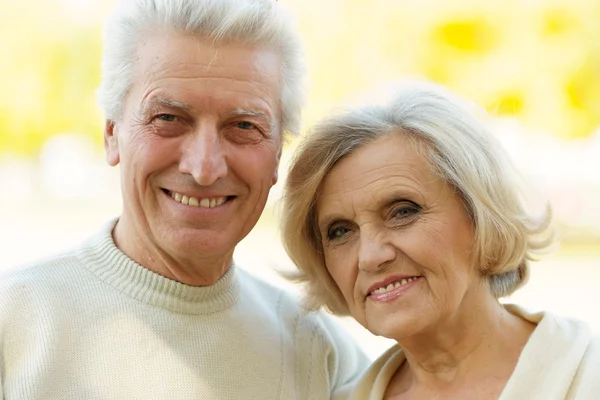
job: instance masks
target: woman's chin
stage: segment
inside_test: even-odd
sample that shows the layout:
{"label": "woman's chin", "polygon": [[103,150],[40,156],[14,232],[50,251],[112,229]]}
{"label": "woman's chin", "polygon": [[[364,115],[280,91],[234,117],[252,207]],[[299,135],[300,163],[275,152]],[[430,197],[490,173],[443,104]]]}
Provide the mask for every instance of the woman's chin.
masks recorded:
{"label": "woman's chin", "polygon": [[366,328],[375,335],[399,341],[403,338],[410,337],[417,335],[423,330],[423,319],[410,315],[401,315],[404,313],[398,312],[391,315],[370,315],[367,319],[367,324]]}

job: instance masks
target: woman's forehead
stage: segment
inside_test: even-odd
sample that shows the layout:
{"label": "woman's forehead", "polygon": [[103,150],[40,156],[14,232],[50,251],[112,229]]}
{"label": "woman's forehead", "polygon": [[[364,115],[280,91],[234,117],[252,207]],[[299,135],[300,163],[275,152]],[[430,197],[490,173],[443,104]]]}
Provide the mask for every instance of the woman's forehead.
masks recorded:
{"label": "woman's forehead", "polygon": [[443,184],[431,169],[430,164],[411,143],[400,135],[383,138],[362,147],[343,159],[333,167],[325,177],[318,193],[316,205],[317,216],[327,213],[335,213],[345,206],[362,207],[360,206],[377,207],[396,198],[404,197],[412,201],[421,202],[428,196],[432,196],[439,192]]}
{"label": "woman's forehead", "polygon": [[396,178],[415,184],[429,179],[433,173],[428,162],[417,149],[411,140],[401,135],[391,135],[376,140],[361,147],[337,162],[325,176],[321,186],[320,195],[325,195],[330,192],[342,192],[363,188],[376,183],[381,179]]}

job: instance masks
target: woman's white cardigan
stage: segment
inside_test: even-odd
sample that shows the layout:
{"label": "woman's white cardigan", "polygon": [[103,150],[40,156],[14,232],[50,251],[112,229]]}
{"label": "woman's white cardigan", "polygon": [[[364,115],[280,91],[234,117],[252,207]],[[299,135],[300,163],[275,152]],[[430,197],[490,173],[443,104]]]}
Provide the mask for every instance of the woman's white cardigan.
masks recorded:
{"label": "woman's white cardigan", "polygon": [[[600,400],[600,338],[593,336],[587,324],[581,321],[559,317],[547,312],[531,313],[516,305],[504,305],[508,311],[537,325],[521,354],[515,369],[501,395],[499,400]],[[365,373],[350,395],[349,400],[381,400],[392,377],[397,370],[406,360],[401,348],[397,344],[379,357]]]}

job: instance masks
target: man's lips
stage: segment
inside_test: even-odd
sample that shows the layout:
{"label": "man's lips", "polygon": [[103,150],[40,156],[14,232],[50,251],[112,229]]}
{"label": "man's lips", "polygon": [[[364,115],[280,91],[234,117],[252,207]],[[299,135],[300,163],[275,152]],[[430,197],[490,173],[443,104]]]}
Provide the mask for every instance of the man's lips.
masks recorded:
{"label": "man's lips", "polygon": [[184,193],[163,189],[163,192],[170,197],[175,201],[181,204],[187,205],[192,207],[213,208],[219,207],[228,201],[233,199],[235,196],[211,195],[192,195],[188,193]]}

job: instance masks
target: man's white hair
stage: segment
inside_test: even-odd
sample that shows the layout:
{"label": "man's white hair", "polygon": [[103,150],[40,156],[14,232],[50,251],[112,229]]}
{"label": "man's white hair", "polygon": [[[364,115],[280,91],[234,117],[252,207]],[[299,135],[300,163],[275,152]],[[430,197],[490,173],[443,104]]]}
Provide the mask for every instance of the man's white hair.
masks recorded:
{"label": "man's white hair", "polygon": [[302,45],[290,15],[273,0],[123,0],[108,19],[105,29],[105,43],[102,66],[103,72],[102,82],[98,92],[100,105],[109,120],[118,120],[122,115],[126,96],[133,81],[133,74],[138,44],[145,34],[161,29],[191,34],[199,38],[214,42],[264,46],[273,50],[281,57],[281,91],[282,131],[297,133],[299,128],[301,108],[304,102],[303,80],[305,68]]}

